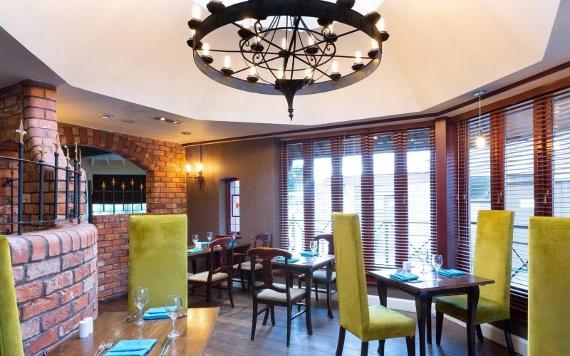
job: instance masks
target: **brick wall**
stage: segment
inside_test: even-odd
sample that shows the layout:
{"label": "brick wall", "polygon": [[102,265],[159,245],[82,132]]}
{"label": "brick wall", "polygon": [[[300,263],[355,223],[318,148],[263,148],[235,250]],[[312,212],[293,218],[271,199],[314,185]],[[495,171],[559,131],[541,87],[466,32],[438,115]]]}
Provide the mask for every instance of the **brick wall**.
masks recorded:
{"label": "brick wall", "polygon": [[98,295],[99,301],[103,301],[117,298],[126,294],[128,286],[128,215],[104,215],[93,217],[93,223],[96,227],[99,233],[98,242]]}
{"label": "brick wall", "polygon": [[97,316],[97,229],[91,224],[71,224],[40,232],[27,233],[20,236],[9,236],[20,319],[25,351],[27,355],[34,355],[64,339],[77,329],[79,320],[87,316]]}

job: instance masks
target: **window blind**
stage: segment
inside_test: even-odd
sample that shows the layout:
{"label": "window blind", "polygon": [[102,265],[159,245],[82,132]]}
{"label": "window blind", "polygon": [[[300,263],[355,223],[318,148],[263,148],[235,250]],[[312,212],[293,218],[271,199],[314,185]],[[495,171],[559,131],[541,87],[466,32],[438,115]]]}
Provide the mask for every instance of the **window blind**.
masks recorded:
{"label": "window blind", "polygon": [[436,251],[434,132],[433,128],[334,137],[283,143],[281,157],[281,246],[285,248],[293,247],[297,250],[306,249],[314,235],[331,232],[331,214],[335,211],[358,213],[361,220],[364,261],[367,269],[400,266],[403,261],[424,258],[426,251]]}
{"label": "window blind", "polygon": [[570,91],[565,91],[553,97],[553,143],[552,148],[553,152],[552,156],[553,162],[553,212],[554,216],[570,216]]}

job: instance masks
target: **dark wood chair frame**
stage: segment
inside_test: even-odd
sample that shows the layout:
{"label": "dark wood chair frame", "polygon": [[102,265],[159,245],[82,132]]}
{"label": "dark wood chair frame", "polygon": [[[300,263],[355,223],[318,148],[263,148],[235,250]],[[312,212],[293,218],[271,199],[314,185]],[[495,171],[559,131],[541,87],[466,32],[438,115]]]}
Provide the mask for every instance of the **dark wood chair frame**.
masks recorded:
{"label": "dark wood chair frame", "polygon": [[[246,254],[242,253],[235,253],[234,256],[239,260],[239,264],[237,270],[236,270],[240,280],[242,290],[247,290],[251,284],[251,274],[247,272],[242,270],[242,263],[246,261]],[[255,236],[253,240],[253,248],[260,247],[272,247],[273,235],[270,233],[263,233]]]}
{"label": "dark wood chair frame", "polygon": [[[332,278],[326,281],[325,289],[319,289],[319,285],[317,280],[313,277],[313,285],[315,294],[315,298],[318,303],[319,297],[319,293],[325,293],[327,297],[327,305],[331,302],[330,300],[332,292],[334,291],[332,288],[333,283]],[[313,240],[314,241],[326,240],[329,244],[328,255],[334,255],[334,242],[332,234],[322,234],[314,237]],[[298,287],[302,289],[302,284],[304,280],[304,274],[298,275]],[[333,318],[333,314],[328,314],[329,318]]]}
{"label": "dark wood chair frame", "polygon": [[[254,269],[251,270],[251,279],[253,282],[250,286],[252,293],[253,306],[252,323],[251,340],[254,340],[258,316],[265,312],[263,325],[266,325],[270,313],[271,316],[271,323],[275,326],[275,317],[274,306],[282,306],[287,308],[287,348],[290,344],[291,326],[292,320],[305,313],[307,330],[310,330],[311,320],[311,305],[300,302],[305,299],[306,293],[310,293],[310,290],[306,290],[302,295],[292,298],[290,292],[292,281],[291,273],[289,273],[289,267],[288,260],[293,256],[290,252],[280,249],[264,247],[249,249],[248,254],[251,262],[260,260],[263,267],[261,275],[262,279],[258,282],[256,279],[256,274]],[[285,289],[274,284],[272,259],[279,256],[285,258],[285,263],[279,267],[285,272]],[[258,294],[262,291],[267,289],[286,294],[286,301],[282,302],[262,299],[258,299]],[[305,308],[293,315],[292,310],[293,305],[305,305]],[[266,304],[265,308],[258,311],[258,304]]]}
{"label": "dark wood chair frame", "polygon": [[[227,286],[228,296],[233,309],[234,306],[232,282],[233,262],[233,246],[234,240],[230,237],[221,237],[213,240],[207,247],[209,250],[207,262],[208,268],[208,277],[206,282],[189,281],[189,287],[191,283],[191,294],[194,295],[194,290],[196,285],[200,286],[203,285],[206,287],[206,303],[211,303],[212,287],[218,286],[219,298],[221,295],[221,285],[225,282],[227,282]],[[219,280],[213,281],[212,276],[217,273],[226,273],[227,277]]]}

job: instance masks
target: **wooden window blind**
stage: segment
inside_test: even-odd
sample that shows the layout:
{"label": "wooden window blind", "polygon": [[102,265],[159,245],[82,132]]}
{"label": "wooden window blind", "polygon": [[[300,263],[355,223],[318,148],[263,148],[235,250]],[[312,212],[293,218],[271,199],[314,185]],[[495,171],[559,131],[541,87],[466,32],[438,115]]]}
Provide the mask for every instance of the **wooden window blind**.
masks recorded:
{"label": "wooden window blind", "polygon": [[363,250],[365,265],[368,270],[384,267],[401,266],[402,261],[423,258],[426,251],[436,252],[435,206],[435,161],[434,128],[421,129],[335,137],[283,143],[281,157],[281,246],[285,248],[307,249],[309,241],[317,234],[331,233],[331,213],[335,211],[358,213],[361,219]]}

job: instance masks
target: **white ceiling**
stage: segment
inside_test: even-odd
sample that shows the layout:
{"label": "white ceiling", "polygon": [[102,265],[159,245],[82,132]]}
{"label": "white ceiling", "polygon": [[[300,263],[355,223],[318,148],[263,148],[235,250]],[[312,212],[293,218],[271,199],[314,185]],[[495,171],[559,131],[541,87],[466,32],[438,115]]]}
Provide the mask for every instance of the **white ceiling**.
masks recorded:
{"label": "white ceiling", "polygon": [[[186,23],[190,16],[192,2],[180,0],[119,1],[101,0],[44,0],[40,2],[29,0],[3,0],[0,24],[5,30],[67,83],[59,89],[59,120],[100,128],[181,142],[212,139],[279,131],[293,128],[288,120],[284,98],[246,93],[215,83],[196,69],[186,43],[189,33]],[[492,89],[569,60],[570,10],[569,2],[556,0],[437,0],[429,1],[407,0],[385,0],[379,10],[386,19],[391,38],[385,44],[383,61],[376,73],[356,85],[333,92],[295,98],[295,125],[317,125],[430,111],[469,98],[472,91],[480,87]],[[185,120],[183,125],[160,126],[150,118],[160,113]],[[230,47],[223,32],[208,38],[213,47]],[[361,36],[352,40],[346,52],[356,48],[368,49],[369,41]],[[116,120],[102,122],[98,115],[103,112],[115,113]],[[191,138],[179,135],[184,130],[193,131]],[[0,57],[0,83],[4,63]],[[126,120],[135,120],[137,124],[121,122],[122,117]]]}

